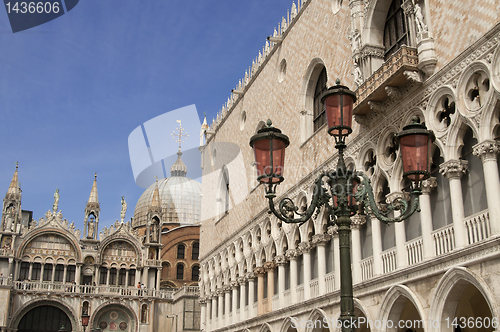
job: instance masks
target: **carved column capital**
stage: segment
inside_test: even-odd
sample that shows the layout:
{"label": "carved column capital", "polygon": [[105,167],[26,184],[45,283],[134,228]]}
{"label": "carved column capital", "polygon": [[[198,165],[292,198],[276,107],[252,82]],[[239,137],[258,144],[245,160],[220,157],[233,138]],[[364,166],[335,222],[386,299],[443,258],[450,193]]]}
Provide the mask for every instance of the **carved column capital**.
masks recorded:
{"label": "carved column capital", "polygon": [[265,268],[261,266],[254,268],[254,271],[255,275],[260,276],[265,274],[266,272]]}
{"label": "carved column capital", "polygon": [[413,14],[414,10],[414,8],[413,1],[405,0],[401,6],[403,10],[405,15],[408,15]]}
{"label": "carved column capital", "polygon": [[363,225],[366,223],[366,216],[364,215],[357,214],[351,217],[351,229],[358,229]]}
{"label": "carved column capital", "polygon": [[234,289],[239,286],[239,282],[237,280],[235,281],[231,281],[231,288]]}
{"label": "carved column capital", "polygon": [[271,261],[267,261],[269,262],[265,262],[263,266],[266,271],[271,270],[275,268],[277,266],[275,262]]}
{"label": "carved column capital", "polygon": [[239,284],[240,285],[245,285],[247,281],[248,280],[244,277],[239,277],[238,276],[237,281]]}
{"label": "carved column capital", "polygon": [[333,237],[338,237],[338,226],[336,225],[331,225],[333,226],[329,226],[327,230],[327,233]]}
{"label": "carved column capital", "polygon": [[498,142],[493,140],[488,140],[477,144],[473,146],[473,154],[476,156],[480,157],[483,162],[490,160],[494,160],[495,161],[497,160],[497,156],[500,150],[500,147]]}
{"label": "carved column capital", "polygon": [[199,303],[203,306],[204,304],[205,306],[207,302],[207,298],[205,297],[200,297],[199,299]]}
{"label": "carved column capital", "polygon": [[433,190],[432,189],[437,187],[437,182],[435,177],[431,177],[427,179],[422,181],[421,185],[421,189],[423,194],[431,194],[429,193]]}
{"label": "carved column capital", "polygon": [[229,285],[223,287],[223,292],[226,293],[230,293],[232,291],[232,287]]}
{"label": "carved column capital", "polygon": [[468,162],[465,160],[450,160],[440,165],[440,173],[442,174],[449,179],[459,179],[467,172],[468,166]]}
{"label": "carved column capital", "polygon": [[248,272],[246,275],[246,279],[249,281],[253,281],[255,278],[255,273],[253,272]]}
{"label": "carved column capital", "polygon": [[319,246],[321,245],[323,246],[331,239],[331,235],[327,234],[315,234],[312,239],[312,241],[315,245]]}
{"label": "carved column capital", "polygon": [[275,263],[279,266],[285,265],[287,260],[285,255],[279,255],[281,256],[276,256],[275,259]]}
{"label": "carved column capital", "polygon": [[302,242],[300,243],[299,244],[299,248],[302,252],[303,253],[309,253],[309,252],[313,247],[310,242]]}
{"label": "carved column capital", "polygon": [[303,252],[299,249],[288,249],[286,252],[286,257],[290,260],[296,259],[296,257],[300,256],[302,253]]}

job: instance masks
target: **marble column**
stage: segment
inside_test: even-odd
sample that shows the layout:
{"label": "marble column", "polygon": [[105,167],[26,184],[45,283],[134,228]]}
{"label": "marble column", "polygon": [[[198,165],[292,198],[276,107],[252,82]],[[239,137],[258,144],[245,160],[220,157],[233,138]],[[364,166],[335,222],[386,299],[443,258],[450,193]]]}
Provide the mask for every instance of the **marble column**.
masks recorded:
{"label": "marble column", "polygon": [[372,226],[372,240],[373,262],[373,275],[376,276],[381,275],[383,272],[382,251],[383,251],[381,231],[381,223],[371,212],[368,216]]}
{"label": "marble column", "polygon": [[67,272],[67,265],[64,265],[63,278],[63,284],[67,283],[66,282]]}
{"label": "marble column", "polygon": [[162,268],[157,268],[156,285],[156,290],[160,290],[160,284],[161,278]]}
{"label": "marble column", "polygon": [[52,270],[51,283],[54,283],[55,276],[55,272],[56,264],[52,264]]}
{"label": "marble column", "polygon": [[315,234],[312,240],[313,244],[317,246],[318,262],[318,281],[319,295],[326,294],[326,284],[325,280],[326,272],[326,244],[330,239],[330,235],[326,234]]}
{"label": "marble column", "polygon": [[77,285],[80,285],[81,275],[81,270],[82,264],[78,264],[77,262],[76,271],[75,281]]}
{"label": "marble column", "polygon": [[32,274],[33,264],[34,263],[30,262],[29,271],[28,279],[34,281],[32,277]]}
{"label": "marble column", "polygon": [[110,278],[110,269],[108,266],[106,270],[107,271],[106,274],[107,272],[106,277],[106,286],[109,286]]}
{"label": "marble column", "polygon": [[[231,289],[232,295],[231,293],[232,301],[232,318],[229,324],[233,324],[238,322],[239,321],[239,317],[237,316],[238,296],[238,291],[239,283],[236,281],[232,281],[231,284]],[[241,308],[240,311],[242,310]]]}
{"label": "marble column", "polygon": [[290,263],[290,294],[291,304],[297,303],[298,302],[297,291],[297,287],[298,281],[297,276],[298,272],[297,261],[297,257],[303,253],[298,249],[289,249],[286,253],[286,257],[289,259]]}
{"label": "marble column", "polygon": [[222,327],[224,324],[224,320],[223,322],[224,317],[223,313],[224,301],[224,291],[221,287],[221,289],[218,289],[217,293],[218,297],[218,307],[217,326],[218,328]]}
{"label": "marble column", "polygon": [[41,264],[41,268],[40,279],[38,280],[41,284],[43,280],[44,268],[45,270],[45,264],[43,263]]}
{"label": "marble column", "polygon": [[453,220],[453,224],[455,240],[455,249],[457,249],[465,247],[467,243],[466,232],[464,224],[464,211],[462,190],[461,183],[461,178],[467,171],[467,161],[463,160],[450,160],[440,165],[440,173],[447,177],[449,181]]}
{"label": "marble column", "polygon": [[304,269],[303,267],[304,285],[304,300],[307,300],[311,298],[311,291],[310,287],[311,277],[311,260],[310,251],[312,248],[311,243],[307,242],[302,242],[300,243],[299,244],[299,249],[302,251],[303,255]]}
{"label": "marble column", "polygon": [[216,292],[214,292],[213,291],[211,300],[212,314],[211,321],[210,325],[212,329],[214,329],[218,326],[216,324],[217,318],[217,314],[216,316],[217,310],[217,301],[218,297]]}
{"label": "marble column", "polygon": [[361,258],[362,260],[361,250],[360,227],[366,223],[366,217],[363,215],[357,214],[351,217],[352,242],[351,246],[352,254],[352,264],[353,282],[354,284],[358,283],[362,281],[361,266]]}
{"label": "marble column", "polygon": [[223,326],[228,326],[230,323],[229,314],[232,308],[231,307],[230,301],[231,291],[231,287],[229,286],[224,286],[223,290],[224,294],[224,311],[222,317]]}
{"label": "marble column", "polygon": [[256,314],[253,309],[253,305],[255,301],[254,296],[254,290],[255,274],[252,272],[248,273],[247,272],[247,276],[249,291],[249,298],[248,311],[248,315],[247,319],[250,318],[254,317]]}
{"label": "marble column", "polygon": [[286,281],[285,276],[285,270],[286,258],[284,255],[280,255],[275,257],[275,261],[277,266],[278,266],[278,284],[279,304],[279,308],[274,308],[275,310],[281,308],[285,307],[285,299],[284,297]]}
{"label": "marble column", "polygon": [[489,216],[490,233],[489,236],[500,234],[500,204],[498,203],[500,198],[500,182],[497,161],[497,156],[500,150],[500,146],[499,143],[493,140],[489,140],[476,144],[473,148],[473,154],[481,158],[483,165],[483,169],[485,180],[485,186]]}
{"label": "marble column", "polygon": [[[406,247],[406,242],[405,221],[403,221],[394,223],[395,231],[396,253],[396,268],[405,268],[408,264],[407,254]],[[386,200],[388,204],[399,198],[409,201],[410,199],[409,195],[402,192],[392,192],[386,196]],[[394,217],[399,216],[400,211],[394,211]]]}
{"label": "marble column", "polygon": [[255,275],[257,275],[257,306],[258,310],[257,311],[257,315],[261,315],[265,313],[264,306],[263,307],[264,291],[264,279],[265,269],[262,267],[256,267],[254,270]]}
{"label": "marble column", "polygon": [[333,257],[334,263],[334,288],[336,289],[340,289],[340,253],[339,240],[338,227],[337,225],[333,225],[328,227],[328,234],[332,235],[333,243],[333,250],[334,250],[333,254],[334,258]]}
{"label": "marble column", "polygon": [[129,270],[130,272],[129,268],[126,269],[125,278],[125,288],[129,287],[128,286],[129,280]]}
{"label": "marble column", "polygon": [[200,297],[199,301],[201,310],[200,316],[201,314],[200,321],[200,327],[201,331],[207,331],[206,321],[207,309],[207,301],[206,297]]}
{"label": "marble column", "polygon": [[267,308],[263,308],[264,312],[271,312],[273,309],[274,284],[274,279],[275,277],[274,270],[276,266],[277,266],[275,262],[271,261],[269,261],[264,264],[264,267],[267,273],[268,278],[267,279],[267,296],[268,300],[267,304]]}
{"label": "marble column", "polygon": [[238,281],[240,288],[240,321],[243,321],[247,319],[244,308],[245,308],[246,298],[246,282],[247,282],[245,277],[240,277],[239,276]]}
{"label": "marble column", "polygon": [[434,243],[432,235],[433,230],[432,219],[432,212],[431,207],[430,194],[433,189],[437,187],[437,182],[435,177],[431,177],[423,181],[421,185],[422,193],[420,197],[420,217],[422,234],[423,250],[423,259],[428,259],[434,257],[435,255]]}

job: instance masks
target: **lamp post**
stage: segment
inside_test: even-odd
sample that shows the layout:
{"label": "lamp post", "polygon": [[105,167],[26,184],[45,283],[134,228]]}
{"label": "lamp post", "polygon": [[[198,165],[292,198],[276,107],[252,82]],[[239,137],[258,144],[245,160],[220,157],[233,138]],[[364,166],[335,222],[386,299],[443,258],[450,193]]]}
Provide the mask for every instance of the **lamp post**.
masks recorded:
{"label": "lamp post", "polygon": [[[403,177],[411,181],[410,192],[411,204],[399,196],[382,210],[377,207],[369,178],[364,173],[347,170],[344,160],[347,136],[353,132],[351,128],[353,105],[356,100],[356,95],[337,80],[336,85],[324,92],[321,99],[324,103],[329,127],[328,132],[335,140],[335,147],[339,152],[337,169],[321,172],[315,181],[315,189],[311,202],[305,211],[300,211],[290,198],[283,198],[276,209],[273,199],[276,197],[276,187],[284,180],[283,173],[286,148],[289,144],[289,138],[278,129],[272,126],[272,122],[268,119],[267,126],[259,130],[250,140],[250,144],[254,150],[259,175],[258,180],[265,185],[266,198],[268,199],[270,212],[285,223],[299,223],[299,227],[324,207],[329,217],[328,221],[329,225],[338,225],[340,256],[340,297],[342,332],[353,332],[355,323],[350,249],[351,223],[350,216],[362,210],[367,210],[384,223],[400,222],[412,215],[415,211],[419,211],[419,196],[421,192],[421,183],[430,176],[430,149],[435,135],[421,124],[417,117],[412,118],[412,123],[395,136],[400,145],[404,172]],[[390,217],[390,213],[397,210],[401,213],[398,217]]]}
{"label": "lamp post", "polygon": [[81,317],[82,321],[82,325],[85,332],[87,325],[88,327],[89,321],[90,316],[88,315],[87,311],[84,311],[84,312]]}

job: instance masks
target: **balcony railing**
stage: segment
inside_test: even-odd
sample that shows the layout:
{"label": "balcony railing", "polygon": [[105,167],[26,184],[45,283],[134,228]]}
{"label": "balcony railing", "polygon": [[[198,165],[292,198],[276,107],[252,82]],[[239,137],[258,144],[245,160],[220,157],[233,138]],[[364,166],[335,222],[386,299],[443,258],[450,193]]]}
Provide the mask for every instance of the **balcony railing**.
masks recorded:
{"label": "balcony railing", "polygon": [[334,291],[334,286],[335,288],[334,281],[334,272],[331,272],[327,274],[326,273],[325,278],[326,292],[329,293]]}
{"label": "balcony railing", "polygon": [[0,251],[0,256],[13,256],[14,254],[14,253],[13,249],[5,248],[1,248]]}
{"label": "balcony railing", "polygon": [[388,273],[394,271],[396,268],[396,254],[397,256],[396,248],[391,248],[393,249],[389,249],[382,252],[382,259],[383,273]]}
{"label": "balcony railing", "polygon": [[162,261],[160,260],[150,259],[146,259],[145,261],[145,265],[148,266],[157,267],[161,267]]}
{"label": "balcony railing", "polygon": [[318,279],[313,279],[315,280],[310,281],[310,294],[311,298],[313,298],[319,296],[319,284]]}
{"label": "balcony railing", "polygon": [[415,264],[422,261],[423,259],[423,242],[422,237],[418,237],[420,238],[417,238],[407,242],[405,246],[406,246],[408,264],[411,265]]}
{"label": "balcony railing", "polygon": [[489,215],[488,210],[486,210],[471,216],[464,220],[465,225],[467,233],[468,240],[468,244],[472,244],[482,240],[486,239],[490,236],[490,232]]}
{"label": "balcony railing", "polygon": [[451,251],[455,248],[455,244],[453,224],[449,224],[433,232],[432,233],[434,239],[435,247],[435,251],[436,255],[441,255],[447,253]]}
{"label": "balcony railing", "polygon": [[418,72],[418,53],[416,49],[404,45],[395,53],[377,70],[368,78],[364,82],[357,90],[357,104],[355,104],[354,111],[355,114],[365,115],[371,110],[368,101],[381,102],[387,98],[385,87],[389,86],[398,87],[404,85],[408,80],[405,74],[405,71],[414,72]]}
{"label": "balcony railing", "polygon": [[361,280],[364,281],[369,279],[373,277],[373,257],[369,257],[364,259],[360,261],[361,269]]}
{"label": "balcony railing", "polygon": [[152,297],[164,299],[173,299],[174,291],[170,290],[140,289],[133,287],[103,286],[97,286],[56,283],[21,281],[15,281],[13,284],[15,289],[22,292],[32,293],[43,292],[51,292],[58,293],[62,295],[65,293],[90,294],[94,294],[115,296],[144,297]]}
{"label": "balcony railing", "polygon": [[296,289],[297,297],[297,301],[300,302],[304,301],[304,284],[300,284],[302,285],[298,285]]}

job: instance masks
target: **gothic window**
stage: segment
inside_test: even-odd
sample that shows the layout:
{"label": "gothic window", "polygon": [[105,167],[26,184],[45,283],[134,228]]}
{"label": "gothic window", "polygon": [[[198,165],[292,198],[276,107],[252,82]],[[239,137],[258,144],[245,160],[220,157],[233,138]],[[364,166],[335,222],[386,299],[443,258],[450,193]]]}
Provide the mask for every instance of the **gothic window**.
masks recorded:
{"label": "gothic window", "polygon": [[184,259],[185,257],[185,246],[183,244],[179,244],[181,245],[178,245],[177,250],[177,259]]}
{"label": "gothic window", "polygon": [[326,68],[323,67],[323,69],[320,74],[317,81],[314,94],[314,99],[313,120],[313,124],[314,132],[318,130],[326,121],[326,114],[325,110],[324,105],[321,101],[321,97],[322,93],[326,90],[327,76]]}
{"label": "gothic window", "polygon": [[198,260],[199,258],[199,242],[195,242],[193,243],[192,252],[192,260]]}
{"label": "gothic window", "polygon": [[192,281],[197,281],[199,280],[199,276],[200,268],[198,265],[194,265],[196,266],[193,266],[192,271]]}
{"label": "gothic window", "polygon": [[372,237],[372,226],[368,216],[366,216],[366,222],[360,227],[360,231],[361,249],[362,259],[364,259],[373,256]]}
{"label": "gothic window", "polygon": [[222,166],[222,175],[220,187],[220,204],[221,214],[227,213],[229,210],[229,205],[230,201],[229,196],[229,177],[228,170],[226,166]]}
{"label": "gothic window", "polygon": [[177,267],[177,272],[176,279],[181,280],[185,279],[184,278],[184,265],[182,264],[178,264]]}
{"label": "gothic window", "polygon": [[64,270],[64,266],[60,264],[58,264],[57,266],[56,264],[54,279],[55,282],[62,282],[63,280]]}
{"label": "gothic window", "polygon": [[403,11],[402,6],[402,0],[393,0],[389,9],[386,19],[384,30],[384,36],[385,58],[386,60],[393,54],[403,45],[408,45],[408,38],[406,18]]}
{"label": "gothic window", "polygon": [[72,265],[68,265],[70,266],[67,266],[66,281],[67,282],[74,282],[75,280],[75,276],[76,266]]}

